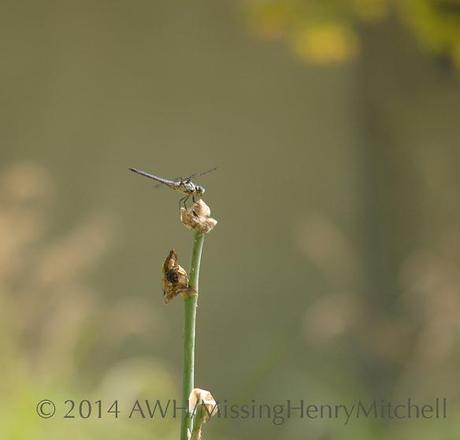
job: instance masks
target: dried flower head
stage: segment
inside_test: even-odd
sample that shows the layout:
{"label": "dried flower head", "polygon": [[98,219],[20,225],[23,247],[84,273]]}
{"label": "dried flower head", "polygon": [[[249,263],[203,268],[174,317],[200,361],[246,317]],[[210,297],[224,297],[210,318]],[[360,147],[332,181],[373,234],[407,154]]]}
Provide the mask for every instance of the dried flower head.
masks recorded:
{"label": "dried flower head", "polygon": [[189,405],[189,411],[194,418],[194,423],[193,430],[189,438],[192,440],[201,440],[202,436],[202,425],[218,412],[218,407],[216,402],[212,395],[209,391],[197,388],[194,388],[190,394],[188,403]]}
{"label": "dried flower head", "polygon": [[191,207],[187,208],[182,207],[180,211],[180,215],[181,221],[188,229],[192,229],[199,232],[204,233],[208,233],[214,228],[217,223],[215,219],[210,217],[211,212],[209,206],[201,199],[191,205]]}
{"label": "dried flower head", "polygon": [[178,256],[174,249],[172,249],[163,264],[163,279],[162,281],[164,297],[164,303],[166,304],[179,294],[185,297],[196,294],[195,290],[189,286],[189,280],[187,272],[178,263]]}

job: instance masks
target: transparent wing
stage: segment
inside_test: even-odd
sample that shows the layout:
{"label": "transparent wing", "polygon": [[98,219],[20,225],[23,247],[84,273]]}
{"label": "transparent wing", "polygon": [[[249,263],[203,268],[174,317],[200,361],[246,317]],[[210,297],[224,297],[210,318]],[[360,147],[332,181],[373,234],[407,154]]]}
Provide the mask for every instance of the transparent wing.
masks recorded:
{"label": "transparent wing", "polygon": [[218,167],[214,167],[210,169],[203,172],[193,174],[186,178],[189,180],[193,178],[202,176],[210,173],[216,170],[217,168]]}
{"label": "transparent wing", "polygon": [[[212,168],[203,172],[197,173],[191,174],[193,175],[183,178],[185,177],[179,176],[174,178],[173,180],[176,184],[184,180],[186,181],[190,181],[191,179],[205,175],[214,171],[218,168],[217,167],[213,167],[215,168]],[[162,186],[162,183],[158,183],[153,187],[158,188]]]}

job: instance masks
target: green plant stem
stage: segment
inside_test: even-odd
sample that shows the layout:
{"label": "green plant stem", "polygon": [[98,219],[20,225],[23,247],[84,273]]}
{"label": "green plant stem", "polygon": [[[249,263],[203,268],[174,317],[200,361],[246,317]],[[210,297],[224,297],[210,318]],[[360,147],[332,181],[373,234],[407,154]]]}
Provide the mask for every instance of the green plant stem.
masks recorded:
{"label": "green plant stem", "polygon": [[201,437],[201,432],[203,423],[204,425],[204,420],[206,415],[206,411],[203,404],[199,404],[197,408],[196,409],[196,413],[194,419],[193,427],[192,431],[191,438],[190,440],[199,440]]}
{"label": "green plant stem", "polygon": [[[196,311],[199,286],[199,275],[201,258],[204,240],[204,233],[195,232],[193,246],[191,264],[189,276],[190,281],[190,285],[198,294],[185,299],[184,328],[184,354],[183,377],[183,391],[182,395],[183,403],[187,404],[191,392],[194,387],[194,372],[195,350]],[[182,412],[181,431],[180,440],[188,440],[187,434],[190,429],[191,431],[192,419],[187,411]]]}

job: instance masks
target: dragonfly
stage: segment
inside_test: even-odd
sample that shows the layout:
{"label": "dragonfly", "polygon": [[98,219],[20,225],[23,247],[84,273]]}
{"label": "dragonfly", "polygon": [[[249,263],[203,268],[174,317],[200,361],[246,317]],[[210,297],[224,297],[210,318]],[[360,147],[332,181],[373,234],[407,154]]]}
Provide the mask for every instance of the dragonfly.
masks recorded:
{"label": "dragonfly", "polygon": [[187,177],[177,177],[173,179],[167,179],[144,171],[136,168],[129,168],[129,170],[145,177],[152,179],[159,183],[154,187],[158,187],[163,185],[180,192],[185,195],[179,201],[179,207],[183,206],[187,209],[186,203],[191,197],[194,202],[202,198],[203,194],[205,193],[205,189],[203,186],[196,184],[192,181],[193,178],[202,176],[215,171],[217,166],[206,171],[193,174]]}

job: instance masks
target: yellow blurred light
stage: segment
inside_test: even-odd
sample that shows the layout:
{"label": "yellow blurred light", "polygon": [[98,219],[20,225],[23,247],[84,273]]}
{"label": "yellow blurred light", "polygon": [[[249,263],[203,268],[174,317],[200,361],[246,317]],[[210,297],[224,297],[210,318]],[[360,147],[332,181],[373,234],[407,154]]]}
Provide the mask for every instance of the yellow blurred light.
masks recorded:
{"label": "yellow blurred light", "polygon": [[324,24],[311,26],[304,29],[296,34],[293,41],[293,48],[296,54],[302,58],[313,62],[322,63],[340,62],[345,61],[353,57],[357,54],[359,47],[358,39],[352,30],[339,24]]}

